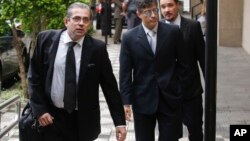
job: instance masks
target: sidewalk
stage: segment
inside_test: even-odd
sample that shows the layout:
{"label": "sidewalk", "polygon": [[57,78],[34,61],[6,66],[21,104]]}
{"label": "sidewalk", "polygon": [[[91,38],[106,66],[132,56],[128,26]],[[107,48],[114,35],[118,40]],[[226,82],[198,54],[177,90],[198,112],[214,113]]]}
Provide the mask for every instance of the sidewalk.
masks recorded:
{"label": "sidewalk", "polygon": [[[217,80],[217,103],[216,136],[216,141],[229,141],[229,128],[230,124],[250,124],[250,85],[250,80],[249,76],[250,70],[250,55],[245,52],[243,48],[222,47],[218,47]],[[108,108],[104,97],[100,88],[100,96],[101,118],[102,131],[99,137],[96,141],[116,141],[115,136],[115,131],[112,120],[110,116]],[[119,82],[119,60],[120,44],[117,45],[113,44],[113,39],[108,37],[108,44],[107,48],[109,55],[113,68],[114,74]],[[133,121],[127,122],[127,126],[128,132],[126,141],[135,141],[134,132]],[[15,128],[13,136],[7,141],[18,141],[18,128]],[[100,35],[100,30],[98,30],[93,36],[104,41],[105,37]],[[184,126],[184,137],[179,141],[188,141],[186,128]],[[158,135],[156,131],[156,140]]]}

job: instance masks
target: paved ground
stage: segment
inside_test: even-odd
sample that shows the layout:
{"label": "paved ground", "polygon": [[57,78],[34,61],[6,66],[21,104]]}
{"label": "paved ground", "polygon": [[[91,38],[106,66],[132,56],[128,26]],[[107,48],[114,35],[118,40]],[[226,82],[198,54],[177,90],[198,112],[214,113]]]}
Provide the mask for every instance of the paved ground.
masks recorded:
{"label": "paved ground", "polygon": [[[216,137],[216,141],[229,141],[229,128],[230,124],[250,124],[250,80],[249,76],[250,68],[250,55],[245,52],[244,49],[235,47],[218,47],[218,52],[217,85],[217,100]],[[101,115],[102,131],[99,137],[96,141],[115,141],[115,137],[113,124],[104,98],[101,92],[100,100],[101,108]],[[108,38],[109,43],[107,47],[112,64],[115,75],[118,81],[119,63],[119,57],[120,45],[114,45],[112,38]],[[128,132],[126,141],[135,141],[134,134],[133,121],[127,123]],[[15,130],[10,133],[11,139],[1,139],[1,141],[18,141],[18,131],[16,127]],[[184,137],[179,141],[188,141],[186,128],[184,126]],[[97,31],[94,35],[95,37],[103,40],[104,42],[104,37],[100,36],[100,31]],[[157,131],[156,133],[156,140],[157,138]]]}

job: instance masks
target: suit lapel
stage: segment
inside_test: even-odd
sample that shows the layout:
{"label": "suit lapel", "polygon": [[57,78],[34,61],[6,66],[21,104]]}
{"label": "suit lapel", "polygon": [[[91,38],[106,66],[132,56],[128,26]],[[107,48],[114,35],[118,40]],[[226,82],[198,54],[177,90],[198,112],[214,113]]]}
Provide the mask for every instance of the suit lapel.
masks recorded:
{"label": "suit lapel", "polygon": [[188,24],[186,20],[182,17],[181,18],[181,23],[180,28],[183,33],[186,33],[187,28],[187,24]]}
{"label": "suit lapel", "polygon": [[143,44],[142,45],[145,49],[150,55],[154,56],[153,52],[150,45],[149,44],[146,33],[145,32],[142,25],[141,25],[138,27],[138,29],[139,27],[137,36],[138,38],[137,37],[139,44]]}
{"label": "suit lapel", "polygon": [[52,43],[49,50],[49,58],[50,62],[49,66],[52,67],[53,67],[54,63],[58,48],[59,44],[59,42],[61,34],[64,30],[61,30],[61,31],[56,34],[56,35],[52,37]]}
{"label": "suit lapel", "polygon": [[82,80],[83,80],[82,78],[86,75],[84,75],[86,72],[89,62],[90,59],[93,54],[92,51],[91,47],[93,46],[92,40],[90,36],[88,35],[86,35],[83,42],[82,48],[81,59],[80,66],[79,79],[78,84],[82,84],[83,83]]}
{"label": "suit lapel", "polygon": [[166,24],[164,23],[158,22],[157,37],[156,49],[155,56],[157,56],[162,46],[164,46],[164,44],[165,40],[162,40],[162,38],[167,39],[166,35],[168,34],[162,31],[166,31],[161,29],[163,28],[162,25],[162,24]]}

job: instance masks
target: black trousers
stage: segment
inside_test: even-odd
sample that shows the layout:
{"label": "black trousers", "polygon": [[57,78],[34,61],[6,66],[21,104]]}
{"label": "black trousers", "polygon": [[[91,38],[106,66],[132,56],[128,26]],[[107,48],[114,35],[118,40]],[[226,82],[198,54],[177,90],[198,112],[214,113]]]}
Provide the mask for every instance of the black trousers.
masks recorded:
{"label": "black trousers", "polygon": [[187,100],[184,101],[183,106],[183,115],[182,119],[185,126],[186,124],[189,134],[189,140],[192,141],[203,141],[203,131],[202,127],[203,123],[203,112],[202,99],[202,95],[198,96],[193,99],[187,101]]}
{"label": "black trousers", "polygon": [[135,112],[134,113],[134,123],[135,131],[136,141],[154,141],[155,139],[155,132],[156,122],[158,123],[159,137],[158,141],[178,141],[178,139],[182,137],[182,131],[181,112],[181,108],[175,109],[171,109],[166,103],[162,102],[160,102],[156,113],[148,115],[149,114],[143,114]]}
{"label": "black trousers", "polygon": [[44,128],[44,141],[77,141],[78,139],[78,118],[77,120],[78,115],[78,111],[74,110],[71,114],[67,113],[67,111],[63,109],[55,108],[53,108],[51,113],[54,118],[53,122],[54,123]]}

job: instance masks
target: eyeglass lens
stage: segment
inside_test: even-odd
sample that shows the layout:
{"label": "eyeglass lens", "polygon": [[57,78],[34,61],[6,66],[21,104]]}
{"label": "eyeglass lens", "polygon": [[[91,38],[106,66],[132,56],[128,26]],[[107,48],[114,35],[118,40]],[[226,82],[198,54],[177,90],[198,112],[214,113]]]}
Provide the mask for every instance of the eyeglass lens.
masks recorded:
{"label": "eyeglass lens", "polygon": [[157,8],[150,10],[146,10],[143,12],[147,17],[151,17],[152,15],[152,11],[154,14],[158,14],[158,8]]}
{"label": "eyeglass lens", "polygon": [[75,17],[71,17],[71,19],[75,22],[79,23],[79,22],[83,21],[83,23],[86,23],[90,21],[91,20],[87,17],[81,17],[77,16]]}

